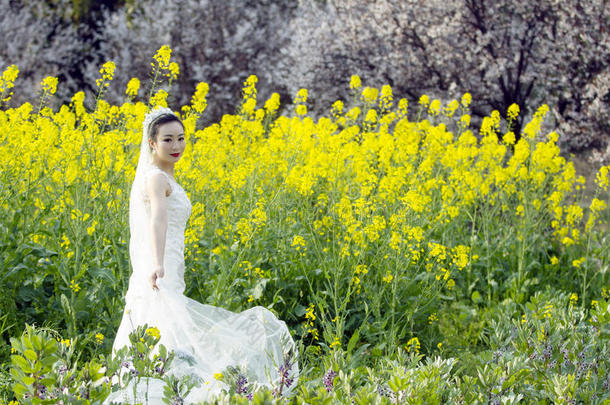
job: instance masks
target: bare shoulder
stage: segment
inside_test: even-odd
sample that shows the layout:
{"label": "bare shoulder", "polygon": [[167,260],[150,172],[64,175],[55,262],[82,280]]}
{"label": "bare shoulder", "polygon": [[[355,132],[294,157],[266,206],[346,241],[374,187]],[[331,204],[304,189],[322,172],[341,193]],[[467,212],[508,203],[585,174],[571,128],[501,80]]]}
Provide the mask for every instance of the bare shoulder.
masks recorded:
{"label": "bare shoulder", "polygon": [[152,198],[156,197],[169,196],[171,193],[171,188],[167,177],[160,172],[154,171],[147,176],[146,183],[146,188],[148,195]]}

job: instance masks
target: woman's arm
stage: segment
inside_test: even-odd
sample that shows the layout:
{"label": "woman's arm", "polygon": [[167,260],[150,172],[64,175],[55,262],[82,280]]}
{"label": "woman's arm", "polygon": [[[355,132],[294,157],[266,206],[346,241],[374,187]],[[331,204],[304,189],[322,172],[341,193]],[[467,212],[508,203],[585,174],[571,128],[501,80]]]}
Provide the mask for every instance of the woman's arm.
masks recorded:
{"label": "woman's arm", "polygon": [[150,230],[153,267],[150,279],[151,286],[154,290],[158,290],[157,279],[164,277],[164,261],[165,245],[168,221],[167,216],[167,212],[166,193],[169,187],[167,179],[160,173],[156,173],[149,177],[146,185],[151,204],[151,215]]}

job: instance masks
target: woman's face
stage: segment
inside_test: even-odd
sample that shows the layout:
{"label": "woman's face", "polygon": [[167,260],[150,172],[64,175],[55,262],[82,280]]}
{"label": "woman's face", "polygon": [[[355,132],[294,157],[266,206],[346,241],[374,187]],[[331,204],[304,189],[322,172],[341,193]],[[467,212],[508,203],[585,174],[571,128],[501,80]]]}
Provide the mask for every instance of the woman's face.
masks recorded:
{"label": "woman's face", "polygon": [[154,151],[154,160],[158,163],[172,164],[177,162],[180,158],[185,148],[185,139],[182,125],[176,121],[172,121],[159,126],[156,141],[149,140],[151,147]]}

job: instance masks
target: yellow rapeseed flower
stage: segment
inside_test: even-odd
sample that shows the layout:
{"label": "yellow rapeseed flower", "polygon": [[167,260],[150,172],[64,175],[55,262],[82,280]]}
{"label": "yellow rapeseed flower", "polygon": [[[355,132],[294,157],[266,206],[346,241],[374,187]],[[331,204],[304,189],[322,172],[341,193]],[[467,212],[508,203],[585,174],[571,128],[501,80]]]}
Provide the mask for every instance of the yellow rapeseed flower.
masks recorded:
{"label": "yellow rapeseed flower", "polygon": [[524,209],[523,205],[518,205],[516,209],[516,215],[519,216],[524,216]]}
{"label": "yellow rapeseed flower", "polygon": [[96,227],[98,224],[98,223],[95,219],[89,227],[87,227],[87,233],[90,237],[95,231]]}
{"label": "yellow rapeseed flower", "polygon": [[19,73],[19,69],[15,64],[9,66],[3,71],[2,78],[2,84],[0,88],[2,91],[13,87]]}
{"label": "yellow rapeseed flower", "polygon": [[515,103],[514,103],[510,105],[507,112],[507,119],[510,121],[512,121],[516,119],[519,114],[520,110],[519,106]]}
{"label": "yellow rapeseed flower", "polygon": [[167,76],[171,79],[169,80],[175,80],[178,76],[180,72],[179,66],[176,62],[172,62],[169,64]]}
{"label": "yellow rapeseed flower", "polygon": [[4,70],[0,79],[0,103],[8,102],[12,96],[13,92],[9,90],[12,89],[17,78],[19,73],[19,70],[16,65],[10,65]]}
{"label": "yellow rapeseed flower", "polygon": [[303,88],[301,88],[297,93],[296,98],[295,96],[294,102],[295,104],[300,103],[304,103],[306,102],[308,97],[308,93],[307,89]]}
{"label": "yellow rapeseed flower", "polygon": [[103,64],[99,71],[101,75],[101,78],[96,80],[96,85],[99,87],[104,88],[108,87],[111,81],[113,80],[116,67],[113,61],[108,61]]}
{"label": "yellow rapeseed flower", "polygon": [[471,103],[472,98],[470,93],[466,93],[462,96],[461,101],[461,103],[463,107],[468,107]]}
{"label": "yellow rapeseed flower", "polygon": [[157,66],[162,69],[168,69],[169,67],[170,60],[172,51],[170,47],[166,45],[163,45],[157,52],[154,56],[153,59],[157,62]]}
{"label": "yellow rapeseed flower", "polygon": [[543,318],[551,318],[552,316],[552,311],[554,306],[551,304],[546,304],[543,309],[543,310],[542,314]]}
{"label": "yellow rapeseed flower", "polygon": [[80,290],[81,289],[78,283],[75,282],[75,280],[71,280],[70,284],[70,288],[74,293],[78,293]]}
{"label": "yellow rapeseed flower", "polygon": [[470,115],[466,114],[465,114],[460,117],[460,122],[464,127],[468,127],[470,124],[471,119]]}
{"label": "yellow rapeseed flower", "polygon": [[352,120],[356,120],[359,116],[361,112],[360,108],[358,107],[353,107],[353,108],[349,110],[346,114],[346,117]]}
{"label": "yellow rapeseed flower", "polygon": [[424,94],[419,99],[419,104],[423,106],[423,107],[427,107],[429,105],[430,101],[428,96]]}
{"label": "yellow rapeseed flower", "polygon": [[430,104],[428,110],[428,112],[432,115],[439,115],[440,113],[441,104],[440,100],[436,99],[433,99]]}
{"label": "yellow rapeseed flower", "polygon": [[299,235],[295,235],[292,240],[291,245],[293,247],[298,251],[302,250],[301,249],[305,250],[306,248],[306,243],[305,239],[301,236]]}
{"label": "yellow rapeseed flower", "polygon": [[102,75],[102,79],[106,81],[112,81],[114,77],[114,74],[116,67],[113,61],[107,61],[107,62],[103,64],[102,69],[101,67],[100,72]]}
{"label": "yellow rapeseed flower", "polygon": [[372,103],[376,101],[378,97],[379,92],[377,88],[369,87],[365,87],[362,91],[362,99],[367,103]]}
{"label": "yellow rapeseed flower", "polygon": [[160,337],[160,332],[158,328],[154,327],[150,327],[146,329],[145,333],[150,336],[156,339],[159,339]]}
{"label": "yellow rapeseed flower", "polygon": [[384,85],[383,87],[382,85],[381,93],[379,99],[379,107],[384,110],[386,110],[392,107],[393,102],[393,98],[392,89],[390,85]]}
{"label": "yellow rapeseed flower", "polygon": [[418,338],[416,337],[412,337],[407,343],[405,347],[407,351],[407,352],[412,353],[419,354],[420,347],[420,343]]}
{"label": "yellow rapeseed flower", "polygon": [[151,106],[156,107],[168,107],[167,102],[168,92],[163,89],[159,89],[151,98],[150,102]]}
{"label": "yellow rapeseed flower", "polygon": [[265,102],[264,108],[267,114],[269,114],[273,113],[277,111],[280,105],[280,97],[278,93],[272,93],[272,94],[269,99]]}
{"label": "yellow rapeseed flower", "polygon": [[444,110],[444,114],[448,117],[452,117],[456,111],[459,107],[459,103],[458,101],[454,99],[455,100],[451,100],[447,105]]}
{"label": "yellow rapeseed flower", "polygon": [[408,112],[408,100],[404,98],[403,98],[399,100],[398,107],[398,113],[399,117],[406,117]]}
{"label": "yellow rapeseed flower", "polygon": [[586,258],[585,257],[581,257],[581,258],[573,260],[572,262],[572,266],[573,266],[576,268],[580,268],[582,265],[586,260]]}
{"label": "yellow rapeseed flower", "polygon": [[572,306],[576,304],[578,300],[578,294],[576,293],[572,293],[570,296],[569,300],[569,304]]}
{"label": "yellow rapeseed flower", "polygon": [[599,170],[596,175],[595,183],[601,190],[606,191],[608,190],[608,185],[610,181],[610,165],[606,165],[608,166],[602,166]]}
{"label": "yellow rapeseed flower", "polygon": [[126,92],[125,92],[128,97],[132,98],[137,96],[139,88],[140,88],[140,83],[139,79],[135,78],[131,78],[127,85]]}
{"label": "yellow rapeseed flower", "polygon": [[369,109],[365,117],[365,121],[369,122],[370,123],[376,123],[377,121],[377,111],[373,109]]}
{"label": "yellow rapeseed flower", "polygon": [[336,348],[334,347],[339,347],[339,349],[341,345],[341,341],[339,337],[335,337],[332,343],[329,345],[331,349]]}
{"label": "yellow rapeseed flower", "polygon": [[511,131],[508,131],[503,137],[503,142],[508,145],[514,145],[516,140],[515,134]]}
{"label": "yellow rapeseed flower", "polygon": [[50,95],[56,94],[55,93],[57,89],[58,79],[58,78],[50,76],[44,78],[41,84],[44,92]]}
{"label": "yellow rapeseed flower", "polygon": [[244,103],[242,106],[242,114],[249,116],[253,114],[254,114],[256,106],[256,99],[254,98],[248,98]]}

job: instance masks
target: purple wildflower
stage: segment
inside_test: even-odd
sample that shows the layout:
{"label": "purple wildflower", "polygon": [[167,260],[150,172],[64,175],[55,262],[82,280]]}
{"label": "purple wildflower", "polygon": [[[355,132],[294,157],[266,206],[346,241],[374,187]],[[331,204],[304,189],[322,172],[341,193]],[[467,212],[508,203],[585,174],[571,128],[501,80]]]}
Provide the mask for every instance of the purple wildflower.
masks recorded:
{"label": "purple wildflower", "polygon": [[332,391],[334,382],[334,378],[338,375],[337,374],[334,370],[330,369],[325,373],[325,374],[323,378],[323,383],[327,392],[328,392]]}
{"label": "purple wildflower", "polygon": [[284,387],[288,388],[293,384],[294,380],[293,378],[289,376],[291,371],[292,363],[288,357],[284,363],[280,366],[278,370],[280,375],[280,383],[279,387],[274,390],[273,395],[277,398],[281,396]]}
{"label": "purple wildflower", "polygon": [[248,381],[246,377],[240,374],[237,379],[236,382],[236,393],[239,394],[246,394],[248,390]]}

